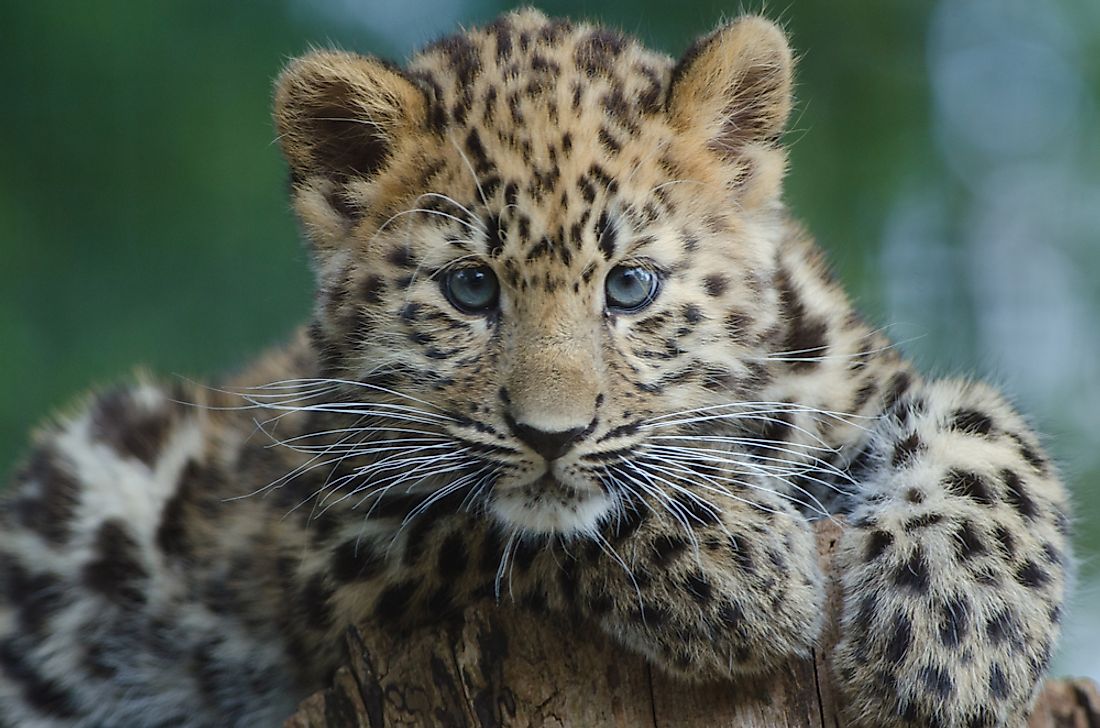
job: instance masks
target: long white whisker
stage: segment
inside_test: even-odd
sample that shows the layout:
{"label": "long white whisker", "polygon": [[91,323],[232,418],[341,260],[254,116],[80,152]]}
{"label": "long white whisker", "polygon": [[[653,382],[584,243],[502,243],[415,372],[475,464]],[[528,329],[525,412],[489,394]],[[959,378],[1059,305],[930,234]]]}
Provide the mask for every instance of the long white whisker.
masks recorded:
{"label": "long white whisker", "polygon": [[430,197],[441,199],[457,207],[467,215],[480,230],[485,231],[486,227],[479,217],[473,213],[470,209],[466,207],[453,198],[447,195],[435,192],[429,192],[421,195],[417,198],[418,202],[421,198]]}

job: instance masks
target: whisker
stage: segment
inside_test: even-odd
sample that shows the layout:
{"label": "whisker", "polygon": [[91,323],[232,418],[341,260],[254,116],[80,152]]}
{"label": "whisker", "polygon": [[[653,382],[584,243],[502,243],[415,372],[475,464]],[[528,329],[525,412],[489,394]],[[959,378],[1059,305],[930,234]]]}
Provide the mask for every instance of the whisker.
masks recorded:
{"label": "whisker", "polygon": [[[680,477],[702,478],[711,484],[711,492],[745,503],[759,509],[774,513],[779,512],[764,506],[758,502],[739,497],[715,481],[721,481],[770,494],[795,505],[811,505],[793,496],[750,481],[715,474],[711,475],[702,473],[683,464],[661,460],[659,465],[650,460],[647,465],[663,471],[666,466],[674,469]],[[799,486],[786,483],[801,492],[813,502],[811,510],[823,516],[830,516],[829,512],[821,502],[815,496]],[[695,482],[696,487],[708,488]]]}
{"label": "whisker", "polygon": [[417,198],[418,202],[421,198],[430,197],[441,199],[453,205],[463,211],[467,216],[478,228],[484,232],[486,228],[482,220],[469,209],[450,196],[435,192],[429,192],[421,195]]}

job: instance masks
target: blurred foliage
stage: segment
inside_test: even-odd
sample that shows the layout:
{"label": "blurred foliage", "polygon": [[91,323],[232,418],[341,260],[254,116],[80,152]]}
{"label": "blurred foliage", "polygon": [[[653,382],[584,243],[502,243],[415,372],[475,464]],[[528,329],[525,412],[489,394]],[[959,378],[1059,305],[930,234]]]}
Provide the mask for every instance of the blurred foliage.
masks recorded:
{"label": "blurred foliage", "polygon": [[[313,45],[335,45],[398,59],[458,21],[469,24],[490,19],[508,5],[487,1],[403,3],[392,0],[345,0],[267,2],[195,0],[71,2],[44,0],[0,5],[0,84],[6,97],[0,116],[0,364],[0,468],[9,467],[26,447],[30,427],[89,388],[124,376],[138,364],[164,374],[203,378],[239,366],[306,318],[310,299],[309,266],[285,197],[285,175],[269,118],[270,82],[286,60]],[[885,322],[890,312],[882,265],[884,230],[894,202],[917,185],[934,188],[950,209],[943,244],[957,248],[969,197],[936,150],[927,35],[935,3],[838,1],[791,4],[766,11],[785,24],[800,55],[798,112],[787,137],[793,149],[787,199],[826,248],[852,293],[873,320]],[[674,55],[735,7],[719,0],[608,0],[550,0],[541,5],[548,13],[603,19]],[[944,327],[919,349],[922,359],[985,370],[975,335],[974,301],[965,293],[935,325]],[[1091,436],[1072,423],[1043,415],[1043,427],[1057,436],[1055,452],[1077,465],[1071,474],[1078,483],[1100,483],[1097,459],[1074,458]],[[1083,36],[1076,55],[1093,87],[1100,76],[1100,31]],[[1099,6],[1086,0],[1059,0],[1071,17],[1100,28]],[[1098,489],[1078,486],[1082,511],[1091,521],[1100,509]],[[1100,554],[1100,529],[1081,528],[1082,552]],[[1100,267],[1095,249],[1082,253],[1081,266]],[[1100,128],[1093,109],[1087,121],[1095,139]]]}

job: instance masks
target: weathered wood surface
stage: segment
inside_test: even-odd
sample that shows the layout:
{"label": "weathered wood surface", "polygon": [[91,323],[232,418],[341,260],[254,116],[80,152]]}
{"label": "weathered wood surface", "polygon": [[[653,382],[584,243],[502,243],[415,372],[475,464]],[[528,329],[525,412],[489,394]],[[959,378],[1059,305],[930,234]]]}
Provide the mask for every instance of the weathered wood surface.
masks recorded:
{"label": "weathered wood surface", "polygon": [[[576,626],[489,605],[469,609],[458,622],[399,639],[380,631],[349,630],[349,664],[339,670],[331,686],[305,700],[285,728],[394,728],[401,726],[516,728],[596,727],[687,728],[841,728],[825,658],[834,642],[838,600],[834,581],[830,579],[826,635],[813,659],[795,660],[767,679],[700,685],[684,684],[650,668],[641,658],[623,651],[591,626],[580,632]],[[1100,728],[1100,691],[1088,680],[1049,681],[1037,704],[1028,728]],[[839,532],[838,526],[824,522],[818,529],[819,551],[827,574]]]}

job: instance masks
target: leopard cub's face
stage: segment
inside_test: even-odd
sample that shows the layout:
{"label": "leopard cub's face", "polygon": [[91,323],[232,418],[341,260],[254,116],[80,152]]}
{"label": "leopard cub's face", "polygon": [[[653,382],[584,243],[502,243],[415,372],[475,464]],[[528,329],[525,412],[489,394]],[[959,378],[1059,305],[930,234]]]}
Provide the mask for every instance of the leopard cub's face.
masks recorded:
{"label": "leopard cub's face", "polygon": [[430,489],[484,506],[504,525],[529,533],[584,533],[641,494],[673,484],[682,465],[646,466],[647,459],[690,428],[685,411],[747,398],[761,382],[760,348],[779,318],[773,277],[784,153],[775,145],[790,108],[790,56],[782,33],[762,19],[742,19],[701,40],[677,63],[609,30],[551,20],[525,10],[428,47],[401,70],[369,58],[334,52],[317,52],[290,64],[277,85],[276,121],[293,177],[295,205],[312,244],[320,284],[313,333],[330,378],[346,382],[339,397],[362,399],[345,442],[393,466],[363,465],[360,491]]}

